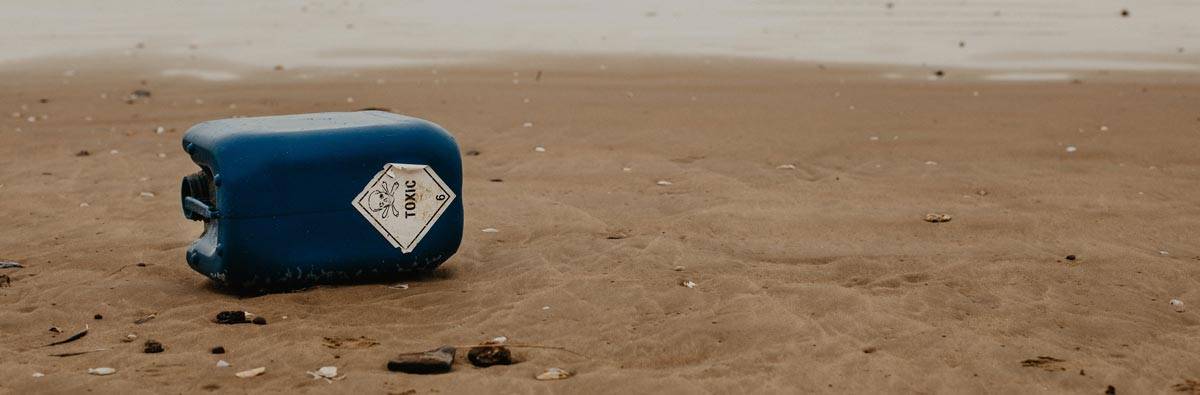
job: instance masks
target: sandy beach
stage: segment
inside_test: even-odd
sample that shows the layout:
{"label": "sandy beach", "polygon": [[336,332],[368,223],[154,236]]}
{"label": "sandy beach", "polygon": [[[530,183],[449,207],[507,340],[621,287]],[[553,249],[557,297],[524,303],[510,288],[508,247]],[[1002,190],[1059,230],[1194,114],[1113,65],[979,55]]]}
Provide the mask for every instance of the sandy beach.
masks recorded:
{"label": "sandy beach", "polygon": [[[1200,243],[1200,159],[1200,77],[1190,73],[1080,72],[1063,81],[1021,82],[988,80],[989,71],[949,70],[939,79],[924,68],[854,66],[714,57],[574,56],[503,56],[487,63],[359,68],[252,67],[170,58],[90,57],[14,62],[0,70],[0,259],[21,262],[26,268],[2,270],[12,281],[0,289],[0,393],[356,392],[361,393],[1103,393],[1110,385],[1121,393],[1197,392],[1200,387]],[[467,229],[460,252],[433,274],[408,280],[408,290],[376,284],[314,288],[298,292],[247,297],[221,292],[185,265],[183,253],[202,228],[179,213],[179,179],[196,168],[178,145],[183,132],[198,121],[236,116],[354,110],[377,106],[436,122],[452,132],[464,151],[464,199]],[[495,337],[571,350],[517,349],[520,364],[479,369],[460,362],[449,375],[420,376],[388,372],[383,365],[396,353],[475,343]],[[265,316],[269,325],[216,325],[212,315],[235,308]],[[237,72],[239,78],[224,80],[200,72],[162,72],[176,63]],[[304,372],[336,365],[347,377],[332,383],[310,379]],[[543,382],[532,377],[550,366],[575,372],[567,381]],[[90,334],[70,344],[44,347],[87,326]],[[162,354],[142,354],[146,338],[164,343]],[[240,380],[233,372],[266,366],[263,376]],[[88,367],[116,367],[112,376],[88,376]],[[924,222],[927,213],[950,213],[950,223]],[[138,88],[152,92],[149,98],[126,100]],[[49,354],[105,349],[67,358]]]}

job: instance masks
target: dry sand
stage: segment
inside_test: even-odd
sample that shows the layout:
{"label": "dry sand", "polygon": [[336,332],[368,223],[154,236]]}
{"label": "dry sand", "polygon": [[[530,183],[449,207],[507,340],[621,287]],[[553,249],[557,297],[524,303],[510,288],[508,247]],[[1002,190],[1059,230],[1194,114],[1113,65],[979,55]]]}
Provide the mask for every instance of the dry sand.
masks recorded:
{"label": "dry sand", "polygon": [[[436,68],[246,70],[243,78],[220,82],[162,76],[158,69],[120,59],[41,61],[7,66],[0,76],[0,257],[25,263],[0,294],[0,393],[153,393],[334,391],[368,393],[715,393],[880,392],[1101,393],[1111,384],[1121,393],[1159,393],[1200,377],[1200,158],[1200,81],[1193,75],[1084,73],[1081,82],[987,82],[952,71],[942,80],[925,80],[928,70],[900,70],[919,79],[881,79],[890,70],[722,59],[542,57]],[[178,147],[183,130],[200,121],[233,116],[349,110],[375,105],[437,122],[454,132],[463,149],[482,152],[465,158],[467,229],[461,250],[440,269],[400,290],[380,285],[321,287],[294,293],[241,297],[216,290],[184,264],[184,251],[201,227],[180,215],[177,184],[194,166]],[[462,363],[446,375],[416,376],[385,371],[389,356],[449,344],[471,344],[502,334],[517,342],[567,347],[583,356],[552,350],[519,350],[518,365],[478,369]],[[225,309],[245,309],[267,317],[269,325],[221,326],[208,321]],[[304,371],[336,365],[347,377],[332,384],[309,378]],[[578,373],[557,383],[532,378],[549,366]],[[43,348],[86,325],[92,333],[71,344]],[[325,337],[369,338],[372,342],[327,347]],[[950,213],[954,220],[936,225],[921,220],[929,212]],[[144,339],[162,341],[165,353],[141,354]],[[239,380],[234,372],[265,365],[265,375]],[[47,354],[98,348],[107,350],[63,359]],[[152,91],[150,100],[123,101],[136,88]],[[1062,360],[1030,368],[1021,361],[1044,356]],[[90,376],[87,368],[116,367],[113,376]],[[94,64],[64,77],[62,64]],[[158,318],[137,326],[133,321],[151,312]],[[1173,298],[1185,302],[1183,313],[1167,303]],[[220,344],[228,354],[209,355]]]}

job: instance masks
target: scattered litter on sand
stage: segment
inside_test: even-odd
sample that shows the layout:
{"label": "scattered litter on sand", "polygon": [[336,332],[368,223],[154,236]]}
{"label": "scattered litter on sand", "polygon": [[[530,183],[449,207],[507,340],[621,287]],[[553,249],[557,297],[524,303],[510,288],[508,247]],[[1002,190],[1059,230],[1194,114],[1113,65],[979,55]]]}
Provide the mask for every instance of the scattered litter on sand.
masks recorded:
{"label": "scattered litter on sand", "polygon": [[565,370],[555,367],[551,367],[536,376],[536,379],[544,381],[565,379],[570,377],[571,373]]}
{"label": "scattered litter on sand", "polygon": [[387,369],[391,371],[418,374],[436,374],[449,372],[453,363],[456,349],[451,346],[444,346],[434,350],[422,352],[400,354],[395,359],[387,361]]}
{"label": "scattered litter on sand", "polygon": [[24,268],[25,267],[21,264],[17,262],[13,261],[0,261],[0,269],[20,268]]}
{"label": "scattered litter on sand", "polygon": [[696,283],[690,280],[685,280],[680,283],[680,285],[687,288],[692,289],[697,287]]}
{"label": "scattered litter on sand", "polygon": [[942,213],[929,213],[925,215],[924,220],[927,222],[936,223],[940,223],[947,222],[951,221],[952,217],[950,214]]}
{"label": "scattered litter on sand", "polygon": [[116,369],[108,367],[100,367],[96,368],[88,368],[88,374],[101,376],[110,375],[116,373]]}
{"label": "scattered litter on sand", "polygon": [[251,369],[235,373],[235,376],[245,379],[246,378],[250,378],[261,375],[261,374],[265,373],[266,369],[265,367],[260,367]]}
{"label": "scattered litter on sand", "polygon": [[69,343],[80,339],[84,337],[88,334],[90,327],[85,324],[85,329],[63,340],[51,343],[45,346],[54,346]]}

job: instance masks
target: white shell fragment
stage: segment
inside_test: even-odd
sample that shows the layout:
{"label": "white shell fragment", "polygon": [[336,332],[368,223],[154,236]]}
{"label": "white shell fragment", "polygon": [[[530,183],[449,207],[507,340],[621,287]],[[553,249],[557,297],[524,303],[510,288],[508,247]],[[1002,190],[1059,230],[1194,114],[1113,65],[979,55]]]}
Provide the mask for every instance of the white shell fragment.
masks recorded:
{"label": "white shell fragment", "polygon": [[777,166],[777,169],[792,170],[796,169],[796,166],[792,164],[783,164],[785,165],[781,165]]}
{"label": "white shell fragment", "polygon": [[1176,312],[1183,312],[1185,311],[1184,306],[1184,304],[1181,300],[1177,299],[1172,299],[1168,302],[1173,308]]}
{"label": "white shell fragment", "polygon": [[224,360],[219,360],[216,362],[216,366],[219,368],[224,368],[232,366],[226,361]]}
{"label": "white shell fragment", "polygon": [[690,289],[696,288],[697,284],[694,282],[690,280],[685,280],[680,283],[680,285]]}
{"label": "white shell fragment", "polygon": [[571,373],[565,370],[559,369],[560,368],[551,367],[536,376],[536,379],[545,381],[550,380],[558,380],[565,379],[571,376]]}
{"label": "white shell fragment", "polygon": [[322,367],[315,371],[311,371],[307,372],[313,379],[322,379],[320,378],[330,379],[334,378],[338,376],[338,368],[334,366],[326,366]]}
{"label": "white shell fragment", "polygon": [[43,377],[46,375],[40,372],[36,372],[32,374],[33,379],[34,378],[38,378]]}
{"label": "white shell fragment", "polygon": [[673,185],[673,183],[669,181],[664,180],[660,180],[656,182],[657,185],[662,186],[668,186]]}
{"label": "white shell fragment", "polygon": [[1072,153],[1077,151],[1077,147],[1073,145],[1070,145],[1065,148],[1065,152]]}
{"label": "white shell fragment", "polygon": [[265,366],[256,368],[236,373],[235,375],[240,378],[249,378],[264,374],[266,370]]}
{"label": "white shell fragment", "polygon": [[499,231],[498,229],[494,228],[487,228],[480,230],[485,233],[498,233]]}
{"label": "white shell fragment", "polygon": [[538,146],[534,148],[535,153],[536,152],[546,152],[546,148],[545,148],[542,146]]}
{"label": "white shell fragment", "polygon": [[96,368],[89,368],[87,372],[90,374],[95,375],[101,376],[110,375],[116,373],[116,369],[108,367],[100,367]]}
{"label": "white shell fragment", "polygon": [[409,285],[405,283],[397,283],[399,284],[394,284],[387,287],[391,289],[396,289],[405,290],[409,289]]}

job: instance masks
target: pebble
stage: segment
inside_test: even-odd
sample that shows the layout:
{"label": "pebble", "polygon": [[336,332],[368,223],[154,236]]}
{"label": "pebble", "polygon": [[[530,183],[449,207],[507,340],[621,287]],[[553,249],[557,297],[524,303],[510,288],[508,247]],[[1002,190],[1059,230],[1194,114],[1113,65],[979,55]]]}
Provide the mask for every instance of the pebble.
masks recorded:
{"label": "pebble", "polygon": [[89,368],[87,372],[89,374],[101,376],[110,375],[116,373],[116,369],[108,367],[99,367],[97,368]]}
{"label": "pebble", "polygon": [[673,183],[669,181],[664,180],[660,180],[656,182],[657,185],[662,186],[668,186],[673,185]]}
{"label": "pebble", "polygon": [[680,265],[678,266],[676,266],[672,269],[675,271],[681,271],[685,270],[685,267]]}
{"label": "pebble", "polygon": [[529,128],[533,127],[533,123],[531,122],[524,122],[522,126],[526,128]]}
{"label": "pebble", "polygon": [[162,134],[165,132],[165,128],[161,126],[158,126],[155,131],[156,134]]}
{"label": "pebble", "polygon": [[139,195],[140,197],[151,198],[155,197],[155,194],[151,192],[141,192]]}
{"label": "pebble", "polygon": [[696,288],[697,284],[694,282],[690,280],[685,280],[680,283],[680,285],[690,289]]}
{"label": "pebble", "polygon": [[1077,147],[1073,146],[1074,145],[1070,145],[1065,148],[1065,152],[1072,153],[1077,151]]}
{"label": "pebble", "polygon": [[535,153],[536,152],[546,152],[546,148],[545,148],[542,146],[538,146],[534,148]]}
{"label": "pebble", "polygon": [[572,374],[569,372],[555,367],[551,367],[536,376],[536,379],[544,381],[553,380],[559,380],[569,378]]}
{"label": "pebble", "polygon": [[1070,261],[1074,261],[1078,258],[1076,256],[1072,254],[1073,255],[1068,255],[1064,258]]}
{"label": "pebble", "polygon": [[139,337],[135,334],[131,333],[125,336],[121,341],[124,342],[128,343],[133,341],[137,339]]}
{"label": "pebble", "polygon": [[453,363],[456,349],[450,346],[444,346],[438,349],[422,352],[400,354],[394,359],[388,361],[387,368],[390,371],[417,374],[433,374],[449,372]]}
{"label": "pebble", "polygon": [[143,352],[146,353],[161,353],[165,350],[163,346],[160,342],[153,340],[149,340],[145,342]]}
{"label": "pebble", "polygon": [[480,230],[485,233],[498,233],[499,231],[498,229],[494,228],[487,228]]}
{"label": "pebble", "polygon": [[252,323],[256,324],[257,325],[265,325],[267,324],[267,320],[263,317],[262,316],[258,316],[258,317],[253,318]]}
{"label": "pebble", "polygon": [[265,373],[266,367],[259,367],[252,369],[248,370],[239,372],[235,374],[238,377],[243,379],[248,378],[254,377]]}
{"label": "pebble", "polygon": [[388,288],[395,289],[405,290],[409,289],[409,285],[405,283],[400,283],[402,284],[395,284],[388,286]]}
{"label": "pebble", "polygon": [[46,375],[40,372],[36,372],[32,374],[33,379],[34,378],[38,378],[43,377]]}
{"label": "pebble", "polygon": [[1181,300],[1177,299],[1170,299],[1169,304],[1173,307],[1176,312],[1184,312],[1185,308],[1184,309],[1184,304]]}
{"label": "pebble", "polygon": [[215,346],[210,350],[211,354],[225,354],[226,352],[225,348],[222,346]]}
{"label": "pebble", "polygon": [[254,314],[243,311],[223,311],[216,314],[215,322],[221,324],[231,324],[248,323],[254,318]]}
{"label": "pebble", "polygon": [[785,165],[781,165],[777,166],[777,169],[781,169],[792,170],[796,169],[796,166],[792,164],[783,164]]}
{"label": "pebble", "polygon": [[224,368],[232,366],[226,361],[224,360],[219,360],[216,362],[216,366],[219,368]]}

